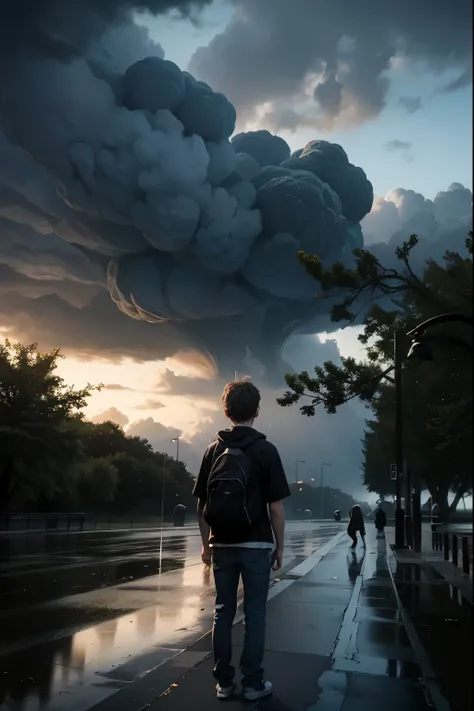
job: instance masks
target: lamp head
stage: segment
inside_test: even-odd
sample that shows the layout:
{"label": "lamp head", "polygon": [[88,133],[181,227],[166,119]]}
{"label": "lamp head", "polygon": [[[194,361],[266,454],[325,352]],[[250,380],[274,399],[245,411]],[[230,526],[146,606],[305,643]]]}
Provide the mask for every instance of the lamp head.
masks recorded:
{"label": "lamp head", "polygon": [[433,355],[432,350],[428,342],[421,337],[417,336],[413,341],[409,351],[407,355],[407,360],[432,361],[433,359]]}

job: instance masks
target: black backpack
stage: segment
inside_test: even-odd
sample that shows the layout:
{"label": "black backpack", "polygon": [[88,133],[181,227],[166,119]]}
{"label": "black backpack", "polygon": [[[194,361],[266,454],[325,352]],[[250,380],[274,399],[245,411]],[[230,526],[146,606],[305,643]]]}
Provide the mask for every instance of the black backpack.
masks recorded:
{"label": "black backpack", "polygon": [[223,536],[237,532],[245,532],[254,524],[262,510],[262,502],[256,477],[252,479],[253,464],[245,449],[232,447],[221,448],[217,446],[208,479],[207,490],[207,498],[204,510],[204,518],[214,534],[221,532]]}

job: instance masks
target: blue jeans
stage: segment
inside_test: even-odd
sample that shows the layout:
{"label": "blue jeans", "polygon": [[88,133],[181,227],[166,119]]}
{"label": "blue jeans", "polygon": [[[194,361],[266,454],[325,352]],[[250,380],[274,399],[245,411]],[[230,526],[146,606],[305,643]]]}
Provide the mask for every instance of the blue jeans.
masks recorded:
{"label": "blue jeans", "polygon": [[268,594],[272,552],[268,549],[232,548],[223,548],[215,547],[213,551],[213,566],[216,590],[216,603],[213,629],[214,675],[220,685],[226,687],[233,683],[235,670],[231,664],[232,658],[232,628],[237,606],[237,595],[240,576],[242,576],[244,596],[245,634],[243,651],[240,661],[243,687],[256,687],[263,679],[262,663],[264,652],[266,616],[266,606]]}

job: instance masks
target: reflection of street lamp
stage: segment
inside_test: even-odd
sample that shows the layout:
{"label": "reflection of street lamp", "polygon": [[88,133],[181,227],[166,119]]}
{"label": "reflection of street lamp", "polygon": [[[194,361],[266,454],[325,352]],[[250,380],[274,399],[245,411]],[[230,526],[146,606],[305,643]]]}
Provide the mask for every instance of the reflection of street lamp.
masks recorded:
{"label": "reflection of street lamp", "polygon": [[295,465],[295,483],[298,483],[298,465],[301,463],[305,464],[306,462],[305,460],[297,459]]}
{"label": "reflection of street lamp", "polygon": [[320,503],[320,515],[321,521],[323,518],[323,470],[324,466],[332,466],[332,464],[330,463],[322,463],[320,467],[320,484],[321,488]]}
{"label": "reflection of street lamp", "polygon": [[312,484],[313,488],[315,488],[315,480],[316,479],[312,478],[310,480]]}
{"label": "reflection of street lamp", "polygon": [[160,543],[159,566],[159,573],[161,576],[162,568],[162,561],[163,539],[164,517],[165,489],[167,456],[166,452],[163,456],[163,461],[162,484],[162,491],[161,514],[161,528]]}

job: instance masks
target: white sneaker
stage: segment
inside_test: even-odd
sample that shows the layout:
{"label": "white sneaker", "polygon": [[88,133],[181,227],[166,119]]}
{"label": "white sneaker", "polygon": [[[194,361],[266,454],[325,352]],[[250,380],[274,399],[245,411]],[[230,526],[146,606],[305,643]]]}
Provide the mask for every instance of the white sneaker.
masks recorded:
{"label": "white sneaker", "polygon": [[234,693],[236,689],[236,684],[232,682],[231,686],[223,687],[219,684],[216,685],[217,699],[227,699],[231,697]]}
{"label": "white sneaker", "polygon": [[273,692],[273,686],[271,682],[266,681],[261,684],[258,688],[243,688],[243,696],[245,700],[252,701],[258,700],[265,697],[270,696]]}

